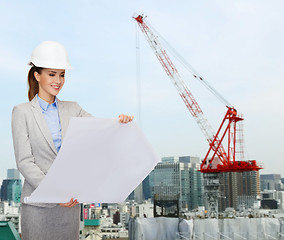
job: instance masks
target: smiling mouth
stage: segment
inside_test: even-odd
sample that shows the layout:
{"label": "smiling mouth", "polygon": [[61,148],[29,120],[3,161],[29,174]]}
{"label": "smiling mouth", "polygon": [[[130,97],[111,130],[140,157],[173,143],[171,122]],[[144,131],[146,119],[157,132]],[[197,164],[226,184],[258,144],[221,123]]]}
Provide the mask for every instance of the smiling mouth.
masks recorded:
{"label": "smiling mouth", "polygon": [[51,86],[55,89],[60,89],[60,86]]}

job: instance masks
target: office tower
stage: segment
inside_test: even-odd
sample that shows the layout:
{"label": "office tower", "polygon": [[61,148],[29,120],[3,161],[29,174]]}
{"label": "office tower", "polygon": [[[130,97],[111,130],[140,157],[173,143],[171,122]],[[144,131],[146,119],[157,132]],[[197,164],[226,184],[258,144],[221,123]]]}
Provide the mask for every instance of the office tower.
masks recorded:
{"label": "office tower", "polygon": [[195,157],[193,159],[195,162],[193,163],[190,162],[190,157],[166,157],[162,158],[162,162],[158,163],[154,170],[150,174],[149,179],[150,187],[151,185],[152,199],[155,195],[162,199],[168,200],[173,199],[179,199],[180,207],[184,209],[188,209],[190,210],[204,205],[203,198],[203,185],[202,174],[198,171],[200,166]]}
{"label": "office tower", "polygon": [[138,203],[142,203],[143,199],[142,183],[142,181],[136,188],[134,191],[134,200]]}
{"label": "office tower", "polygon": [[260,181],[261,191],[268,190],[275,190],[280,191],[281,189],[282,182],[281,181],[281,175],[279,174],[261,174],[260,177]]}
{"label": "office tower", "polygon": [[20,174],[18,170],[16,169],[8,169],[7,172],[7,179],[20,179]]}
{"label": "office tower", "polygon": [[143,198],[143,200],[147,200],[151,198],[151,190],[150,181],[150,177],[149,175],[143,180],[142,184]]}
{"label": "office tower", "polygon": [[20,199],[22,187],[21,179],[19,178],[19,174],[18,170],[14,169],[8,169],[7,174],[7,179],[4,179],[2,183],[1,190],[1,201],[12,201],[16,203],[20,203]]}
{"label": "office tower", "polygon": [[142,203],[144,199],[145,200],[151,198],[151,193],[149,183],[149,175],[130,193],[126,199],[126,201],[134,200],[135,201],[138,203]]}

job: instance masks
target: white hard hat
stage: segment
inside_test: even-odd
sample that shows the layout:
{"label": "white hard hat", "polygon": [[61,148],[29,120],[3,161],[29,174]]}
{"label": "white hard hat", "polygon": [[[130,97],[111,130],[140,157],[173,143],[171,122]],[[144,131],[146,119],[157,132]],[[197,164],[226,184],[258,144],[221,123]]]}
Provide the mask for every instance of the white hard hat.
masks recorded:
{"label": "white hard hat", "polygon": [[71,64],[70,66],[68,54],[66,50],[63,45],[57,42],[53,41],[44,41],[34,49],[29,64],[44,68],[61,69],[71,69]]}

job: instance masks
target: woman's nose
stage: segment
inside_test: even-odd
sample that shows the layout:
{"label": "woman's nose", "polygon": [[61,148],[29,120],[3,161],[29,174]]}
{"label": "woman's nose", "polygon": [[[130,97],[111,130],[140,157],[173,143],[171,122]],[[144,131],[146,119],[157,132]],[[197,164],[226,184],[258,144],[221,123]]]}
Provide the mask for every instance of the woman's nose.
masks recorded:
{"label": "woman's nose", "polygon": [[55,83],[60,84],[61,81],[60,76],[57,76],[55,79]]}

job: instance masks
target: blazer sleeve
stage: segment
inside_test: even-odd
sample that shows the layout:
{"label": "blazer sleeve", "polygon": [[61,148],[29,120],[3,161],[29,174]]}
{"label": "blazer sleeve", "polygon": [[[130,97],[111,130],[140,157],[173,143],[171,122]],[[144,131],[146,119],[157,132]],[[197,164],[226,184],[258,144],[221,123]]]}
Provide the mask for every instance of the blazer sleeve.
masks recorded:
{"label": "blazer sleeve", "polygon": [[19,170],[26,180],[32,187],[37,188],[40,183],[45,176],[45,175],[41,170],[35,163],[35,160],[32,153],[29,137],[24,110],[20,106],[15,106],[12,113],[12,134],[13,140],[14,150],[17,166]]}

